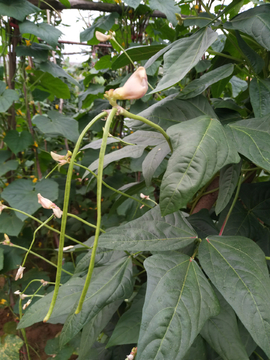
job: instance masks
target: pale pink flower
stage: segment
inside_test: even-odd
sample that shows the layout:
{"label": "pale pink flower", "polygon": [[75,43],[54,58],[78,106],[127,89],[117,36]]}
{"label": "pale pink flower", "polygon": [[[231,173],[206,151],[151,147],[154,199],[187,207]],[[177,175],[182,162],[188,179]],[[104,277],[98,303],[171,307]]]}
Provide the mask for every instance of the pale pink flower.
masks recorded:
{"label": "pale pink flower", "polygon": [[69,150],[68,153],[65,155],[60,155],[56,153],[52,152],[50,153],[52,158],[59,163],[60,166],[65,165],[63,164],[69,163],[70,159],[70,158],[72,154]]}
{"label": "pale pink flower", "polygon": [[61,218],[63,212],[62,211],[58,206],[48,199],[43,197],[39,192],[38,197],[38,203],[41,204],[42,207],[46,209],[52,209],[54,213],[54,214],[57,218]]}
{"label": "pale pink flower", "polygon": [[23,306],[23,310],[24,310],[31,304],[32,300],[30,298]]}
{"label": "pale pink flower", "polygon": [[150,199],[149,195],[145,195],[142,193],[141,192],[140,197],[143,199],[150,200]]}
{"label": "pale pink flower", "polygon": [[101,42],[105,42],[111,39],[115,33],[112,33],[108,35],[106,35],[98,31],[96,31],[95,34],[97,40]]}
{"label": "pale pink flower", "polygon": [[10,245],[11,243],[11,242],[7,234],[4,234],[4,237],[5,239],[2,244],[5,245]]}
{"label": "pale pink flower", "polygon": [[146,93],[148,89],[148,81],[146,71],[144,67],[139,67],[130,77],[126,82],[123,87],[118,88],[116,89],[112,92],[111,93],[109,89],[108,95],[112,94],[114,99],[117,100],[126,100],[139,99],[143,97]]}
{"label": "pale pink flower", "polygon": [[6,206],[1,203],[0,204],[0,215],[4,209],[8,207]]}
{"label": "pale pink flower", "polygon": [[25,270],[25,267],[20,266],[17,272],[15,277],[15,281],[19,280],[17,279],[22,279],[24,270]]}

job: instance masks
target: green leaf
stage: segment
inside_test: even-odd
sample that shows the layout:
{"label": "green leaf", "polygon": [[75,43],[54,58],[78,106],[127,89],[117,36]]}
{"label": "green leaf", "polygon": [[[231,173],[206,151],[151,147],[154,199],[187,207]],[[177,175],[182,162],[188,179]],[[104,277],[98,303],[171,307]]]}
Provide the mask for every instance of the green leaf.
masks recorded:
{"label": "green leaf", "polygon": [[0,345],[0,356],[1,360],[19,360],[20,356],[19,351],[23,344],[23,340],[18,336],[14,335],[6,335],[8,336],[3,337],[1,342]]}
{"label": "green leaf", "polygon": [[81,87],[79,83],[71,76],[58,65],[52,62],[48,61],[44,62],[41,62],[39,65],[40,70],[41,70],[44,72],[50,73],[52,76],[56,78],[61,77],[65,78],[70,82],[76,86]]}
{"label": "green leaf", "polygon": [[239,47],[248,59],[255,72],[258,74],[261,72],[265,64],[264,60],[261,57],[261,56],[248,45],[241,36],[239,32],[237,31],[235,32]]}
{"label": "green leaf", "polygon": [[[45,179],[40,181],[35,184],[30,180],[21,179],[13,181],[8,187],[6,187],[3,191],[1,195],[3,199],[7,201],[10,205],[12,207],[25,212],[31,215],[38,210],[41,206],[38,202],[37,194],[40,193],[43,197],[48,198],[52,201],[55,201],[58,197],[58,183],[50,179]],[[28,217],[24,214],[16,213],[17,217],[22,220],[24,220]]]}
{"label": "green leaf", "polygon": [[189,360],[193,359],[200,360],[210,360],[206,358],[208,357],[207,356],[204,341],[200,335],[198,335],[186,354],[182,359],[183,360]]}
{"label": "green leaf", "polygon": [[208,319],[200,333],[202,336],[211,346],[223,359],[238,360],[248,360],[249,358],[247,354],[244,346],[241,340],[238,328],[237,319],[235,313],[231,307],[218,291],[215,291],[220,304],[220,313],[217,315]]}
{"label": "green leaf", "polygon": [[64,83],[60,78],[56,78],[52,75],[47,72],[43,72],[38,70],[32,70],[32,73],[36,76],[30,76],[30,80],[31,84],[35,84],[36,88],[48,92],[53,95],[59,98],[67,99],[70,98],[70,92],[67,84]]}
{"label": "green leaf", "polygon": [[134,8],[135,10],[140,4],[140,0],[125,0],[125,3],[129,6]]}
{"label": "green leaf", "polygon": [[222,126],[218,120],[205,116],[204,116],[172,126],[167,131],[170,136],[174,151],[168,162],[168,166],[163,178],[161,186],[160,204],[162,216],[172,213],[180,208],[185,206],[195,193],[212,178],[212,176],[224,166],[231,163],[238,163],[240,159],[232,144],[227,137]]}
{"label": "green leaf", "polygon": [[43,22],[44,23],[34,23],[27,20],[26,20],[18,25],[21,33],[29,33],[41,38],[43,40],[55,48],[56,47],[58,43],[58,39],[62,34],[62,32],[53,26]]}
{"label": "green leaf", "polygon": [[3,269],[4,265],[4,249],[0,248],[0,271]]}
{"label": "green leaf", "polygon": [[238,15],[229,22],[224,23],[224,27],[227,29],[238,30],[247,34],[254,38],[259,44],[268,50],[270,50],[270,4],[264,4],[248,10]]}
{"label": "green leaf", "polygon": [[167,142],[168,141],[164,141],[150,151],[145,158],[142,164],[142,170],[146,185],[146,186],[150,186],[152,178],[155,172],[160,165],[163,160],[170,152],[170,148]]}
{"label": "green leaf", "polygon": [[184,25],[185,27],[192,26],[197,26],[201,28],[205,27],[211,24],[212,21],[213,23],[213,14],[211,14],[203,12],[201,14],[201,12],[197,14],[199,15],[193,16],[187,16],[189,17],[184,20]]}
{"label": "green leaf", "polygon": [[230,79],[229,83],[231,84],[232,90],[232,95],[233,97],[237,97],[241,92],[245,91],[248,87],[248,85],[246,81],[242,80],[236,76],[234,76]]}
{"label": "green leaf", "polygon": [[269,171],[270,171],[270,150],[269,146],[270,140],[270,115],[260,118],[256,118],[245,120],[241,120],[225,126],[227,136],[232,138],[236,147],[238,152],[246,157],[255,164]]}
{"label": "green leaf", "polygon": [[106,306],[99,312],[83,327],[80,345],[79,352],[79,356],[83,359],[88,359],[88,354],[90,350],[94,344],[99,335],[108,323],[121,304],[122,300],[111,303]]}
{"label": "green leaf", "polygon": [[59,0],[65,7],[70,8],[71,6],[69,0]]}
{"label": "green leaf", "polygon": [[216,206],[215,211],[217,215],[227,206],[236,187],[240,174],[242,162],[238,163],[240,164],[231,164],[227,165],[221,169],[220,173],[219,186],[219,191]]}
{"label": "green leaf", "polygon": [[170,253],[172,254],[158,254],[150,257],[144,262],[148,279],[146,297],[144,306],[139,340],[137,357],[140,359],[168,359],[181,360],[186,353],[209,317],[217,315],[219,311],[219,304],[214,292],[199,266],[186,255]]}
{"label": "green leaf", "polygon": [[11,17],[12,17],[20,21],[23,21],[26,16],[35,12],[39,12],[41,10],[40,9],[32,4],[28,1],[24,0],[0,0],[0,15]]}
{"label": "green leaf", "polygon": [[[121,159],[130,157],[133,158],[137,158],[141,157],[143,153],[146,146],[146,145],[128,145],[118,150],[116,150],[104,156],[104,161],[103,168],[104,168],[112,162],[121,160]],[[92,163],[89,167],[89,169],[93,171],[97,169],[99,163],[99,159],[98,159]],[[89,173],[87,172],[86,171],[85,175]]]}
{"label": "green leaf", "polygon": [[106,69],[110,69],[111,67],[111,56],[109,55],[105,55],[101,57],[95,64],[95,69],[97,70]]}
{"label": "green leaf", "polygon": [[128,344],[134,344],[138,342],[140,328],[142,315],[142,310],[144,303],[145,299],[146,287],[146,282],[140,288],[137,294],[132,303],[131,307],[123,314],[118,322],[110,339],[106,347],[109,347],[117,345]]}
{"label": "green leaf", "polygon": [[29,132],[27,131],[23,131],[20,133],[15,130],[9,130],[6,135],[4,139],[7,145],[14,154],[18,154],[17,153],[25,150],[30,146],[34,144],[34,142],[33,138]]}
{"label": "green leaf", "polygon": [[[148,59],[159,51],[165,47],[165,45],[149,45],[151,46],[145,45],[141,45],[143,46],[137,46],[127,49],[126,52],[133,61],[133,62],[137,61],[146,60]],[[130,61],[124,53],[121,54],[121,55],[117,57],[115,61],[112,64],[112,69],[115,70],[130,64]]]}
{"label": "green leaf", "polygon": [[203,269],[215,286],[235,311],[237,315],[257,343],[269,357],[270,355],[270,310],[268,305],[268,301],[270,297],[270,281],[264,253],[253,241],[247,238],[234,236],[230,237],[222,236],[211,236],[202,242],[199,247],[199,257],[200,263]]}
{"label": "green leaf", "polygon": [[11,89],[6,89],[6,85],[5,82],[1,81],[0,82],[0,113],[2,112],[6,112],[12,104],[15,101],[19,100],[19,97],[16,91]]}
{"label": "green leaf", "polygon": [[149,0],[149,5],[152,10],[158,10],[164,13],[169,21],[174,25],[177,25],[177,20],[175,14],[179,12],[179,7],[177,7],[174,0],[165,0],[167,1],[159,0]]}
{"label": "green leaf", "polygon": [[204,238],[209,235],[218,235],[219,232],[213,221],[210,216],[209,212],[207,209],[203,209],[198,212],[189,216],[187,219],[188,221],[197,233],[199,238]]}
{"label": "green leaf", "polygon": [[229,77],[232,73],[234,69],[234,65],[232,64],[226,64],[214,70],[210,71],[203,75],[198,79],[194,80],[190,83],[181,91],[179,96],[178,97],[178,98],[183,99],[188,99],[196,96],[201,94],[204,91],[211,85],[225,78]]}
{"label": "green leaf", "polygon": [[95,35],[95,31],[98,29],[102,29],[106,31],[109,31],[115,23],[115,19],[119,18],[119,14],[115,12],[114,12],[109,15],[103,16],[102,16],[91,26],[82,32],[80,34],[80,41],[83,42],[91,40]]}
{"label": "green leaf", "polygon": [[255,78],[251,81],[249,89],[250,99],[253,109],[255,116],[255,117],[260,118],[265,116],[269,114],[270,110],[270,80],[268,79],[263,80],[259,78]]}
{"label": "green leaf", "polygon": [[183,38],[172,47],[164,56],[164,75],[158,85],[150,94],[158,92],[166,89],[172,86],[178,82],[198,63],[202,56],[211,44],[215,41],[217,37],[217,33],[213,31],[209,28],[204,28],[187,38]]}
{"label": "green leaf", "polygon": [[47,114],[48,116],[41,115],[37,115],[31,120],[38,128],[41,132],[47,135],[51,135],[62,136],[73,142],[76,142],[79,136],[78,127],[78,122],[72,118],[64,115],[53,110],[49,110]]}
{"label": "green leaf", "polygon": [[239,195],[244,206],[249,212],[254,214],[255,217],[259,219],[270,227],[270,187],[269,189],[270,182],[263,182],[265,183],[243,184],[241,188]]}
{"label": "green leaf", "polygon": [[[78,299],[80,295],[83,288],[84,283],[84,279],[77,277],[73,277],[67,282],[62,286],[60,287],[56,303],[51,317],[48,322],[51,323],[58,323],[60,319],[66,318],[70,312],[70,310]],[[17,329],[25,328],[43,320],[47,313],[53,296],[53,292],[52,292],[42,298],[28,308],[19,323]]]}
{"label": "green leaf", "polygon": [[96,272],[93,274],[91,283],[87,292],[81,312],[78,314],[74,314],[75,306],[72,310],[66,321],[61,333],[60,344],[62,346],[72,339],[78,332],[102,310],[106,306],[114,302],[130,297],[133,291],[132,264],[131,257],[125,256],[107,266],[100,267],[96,268]]}
{"label": "green leaf", "polygon": [[8,171],[15,170],[17,169],[19,164],[17,160],[9,160],[9,161],[2,163],[0,163],[0,177],[7,173]]}
{"label": "green leaf", "polygon": [[[177,124],[182,121],[193,119],[202,115],[208,115],[212,117],[216,117],[216,115],[209,103],[205,97],[201,95],[195,98],[191,99],[185,101],[180,99],[174,94],[173,94],[158,102],[139,113],[138,115],[142,116],[159,125],[165,130],[169,127],[173,125]],[[153,128],[137,120],[132,120],[127,123],[130,127],[135,129],[150,130]]]}
{"label": "green leaf", "polygon": [[18,56],[30,56],[35,58],[35,60],[44,61],[48,60],[49,50],[52,49],[51,47],[44,44],[40,44],[33,42],[31,46],[28,46],[20,45],[15,48],[16,54]]}
{"label": "green leaf", "polygon": [[80,102],[84,103],[83,104],[82,108],[86,108],[91,105],[91,103],[97,98],[97,94],[98,95],[104,94],[104,90],[105,90],[104,86],[97,84],[90,84],[86,91],[80,94]]}
{"label": "green leaf", "polygon": [[158,205],[139,218],[113,229],[108,231],[100,236],[98,246],[110,249],[137,251],[166,251],[180,249],[194,242],[197,236],[195,232],[185,219],[180,211],[174,213],[174,214],[163,217],[161,216],[159,207]]}

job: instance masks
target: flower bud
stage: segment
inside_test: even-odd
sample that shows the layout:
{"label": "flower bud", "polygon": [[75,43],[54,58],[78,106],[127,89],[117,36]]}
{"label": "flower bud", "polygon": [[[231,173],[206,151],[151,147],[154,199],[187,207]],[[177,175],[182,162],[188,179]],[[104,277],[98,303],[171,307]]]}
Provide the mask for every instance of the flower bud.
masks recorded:
{"label": "flower bud", "polygon": [[56,153],[52,152],[50,153],[52,158],[56,161],[59,162],[59,166],[61,166],[69,162],[70,160],[70,158],[72,154],[72,152],[68,151],[69,152],[65,155],[60,155]]}
{"label": "flower bud", "polygon": [[124,85],[123,87],[117,88],[117,89],[113,91],[113,95],[114,99],[119,100],[126,100],[139,99],[143,97],[146,93],[148,89],[148,83],[146,71],[144,67],[139,67],[130,77]]}
{"label": "flower bud", "polygon": [[7,206],[6,206],[1,203],[0,204],[0,215],[2,212]]}
{"label": "flower bud", "polygon": [[22,279],[23,275],[23,274],[25,267],[20,266],[17,272],[15,277],[15,281],[19,280],[17,279]]}
{"label": "flower bud", "polygon": [[112,37],[112,35],[106,35],[98,31],[97,32],[96,30],[95,35],[98,41],[103,42],[105,42],[111,39]]}
{"label": "flower bud", "polygon": [[46,209],[50,209],[53,210],[54,215],[58,218],[61,218],[63,212],[62,211],[58,206],[48,199],[43,197],[40,193],[36,196],[38,196],[38,203],[41,204],[42,207]]}

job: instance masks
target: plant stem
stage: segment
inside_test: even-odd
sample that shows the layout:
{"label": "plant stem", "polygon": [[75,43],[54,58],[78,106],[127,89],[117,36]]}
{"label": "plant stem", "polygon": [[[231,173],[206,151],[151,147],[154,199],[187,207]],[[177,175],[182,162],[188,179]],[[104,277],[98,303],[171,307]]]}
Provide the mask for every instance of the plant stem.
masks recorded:
{"label": "plant stem", "polygon": [[103,134],[102,142],[99,155],[99,160],[97,180],[97,225],[93,247],[89,266],[88,271],[85,282],[75,314],[78,314],[82,309],[83,304],[87,291],[89,287],[94,267],[95,256],[97,248],[101,222],[101,216],[102,218],[101,209],[102,186],[103,168],[104,158],[106,149],[108,134],[109,134],[110,126],[115,115],[117,111],[117,108],[113,108],[110,113],[106,122]]}
{"label": "plant stem", "polygon": [[172,153],[173,153],[173,149],[171,143],[170,138],[167,134],[160,126],[145,118],[141,116],[133,114],[122,108],[121,111],[121,115],[126,116],[133,119],[141,121],[150,126],[154,128],[162,134],[168,143]]}
{"label": "plant stem", "polygon": [[220,231],[219,235],[220,237],[223,233],[226,225],[231,214],[237,200],[239,193],[242,182],[243,173],[241,176],[239,178],[237,187],[234,199],[230,208],[223,224]]}
{"label": "plant stem", "polygon": [[[57,267],[57,265],[40,255],[36,253],[35,252],[30,250],[29,252],[31,254],[32,254],[46,262],[55,267]],[[26,248],[12,243],[12,246],[11,244],[9,245],[4,245],[7,246],[11,246],[15,248],[22,249],[20,250],[28,251],[29,249]],[[63,269],[60,269],[64,272],[72,276],[73,274]]]}
{"label": "plant stem", "polygon": [[[71,213],[67,213],[67,216],[72,217],[91,227],[96,229],[97,228],[96,225],[92,224],[81,218]],[[100,232],[104,233],[106,232],[102,229],[100,229]]]}
{"label": "plant stem", "polygon": [[[10,210],[12,210],[23,214],[41,224],[43,224],[43,222],[35,217],[20,210],[13,208],[7,206],[6,208]],[[90,247],[84,244],[78,240],[75,239],[65,234],[65,237],[70,240],[83,246],[88,249],[90,249],[93,247]],[[43,225],[50,230],[59,234],[60,234],[60,231],[46,224]]]}
{"label": "plant stem", "polygon": [[[31,360],[29,349],[26,333],[25,329],[20,329],[21,332],[23,337],[27,353],[28,359],[29,360]],[[19,315],[21,321],[22,318],[22,300],[20,297],[19,304]]]}
{"label": "plant stem", "polygon": [[43,322],[47,322],[51,315],[53,311],[56,301],[60,285],[61,273],[62,268],[63,252],[64,243],[66,226],[67,221],[67,217],[69,202],[71,183],[74,164],[78,151],[79,151],[80,145],[86,133],[96,121],[103,117],[107,116],[107,112],[102,112],[93,119],[90,122],[84,129],[80,135],[75,146],[70,162],[67,175],[65,190],[63,210],[61,226],[61,230],[59,242],[59,249],[57,267],[56,279],[55,283],[55,287],[51,303],[48,312],[43,321]]}
{"label": "plant stem", "polygon": [[47,223],[51,220],[52,220],[54,216],[53,214],[43,223],[35,230],[33,235],[33,239],[27,252],[25,256],[22,264],[23,267],[25,263],[28,255],[31,250],[32,247],[34,243],[37,231],[41,228]]}
{"label": "plant stem", "polygon": [[[137,199],[134,197],[114,188],[109,185],[104,181],[102,179],[102,184],[112,191],[117,193],[123,196],[125,196],[135,201],[140,203],[141,204],[150,208],[151,208],[151,206],[145,203],[141,200]],[[88,168],[84,166],[77,163],[74,164],[74,165],[82,168],[89,172],[94,176],[97,178],[97,174],[96,174]]]}

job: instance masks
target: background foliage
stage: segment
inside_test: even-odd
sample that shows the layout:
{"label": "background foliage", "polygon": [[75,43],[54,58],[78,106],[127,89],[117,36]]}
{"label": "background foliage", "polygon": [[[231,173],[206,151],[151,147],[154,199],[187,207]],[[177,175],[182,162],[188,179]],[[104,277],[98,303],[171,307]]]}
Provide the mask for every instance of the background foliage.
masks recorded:
{"label": "background foliage", "polygon": [[[56,27],[62,22],[58,9],[42,10],[43,6],[24,0],[0,0],[1,28],[0,105],[1,146],[0,153],[1,210],[0,223],[0,271],[5,280],[1,290],[1,307],[9,307],[19,318],[19,327],[30,359],[25,328],[43,320],[48,312],[55,289],[56,270],[63,266],[56,303],[48,322],[64,324],[60,336],[48,342],[45,351],[63,360],[75,353],[80,360],[123,359],[129,354],[139,360],[154,359],[241,360],[270,359],[270,284],[269,275],[270,245],[270,178],[270,93],[269,70],[270,32],[270,4],[261,1],[235,0],[227,4],[223,2],[137,0],[103,1],[105,13],[95,17],[80,35],[81,41],[93,46],[88,60],[75,66],[64,60],[61,33]],[[79,136],[93,118],[111,107],[103,92],[123,86],[137,66],[145,66],[150,85],[147,94],[137,101],[121,100],[117,103],[129,112],[117,114],[112,121],[104,157],[102,185],[96,174],[102,157],[102,139],[106,134],[104,118],[95,122],[77,143]],[[6,332],[0,347],[2,358],[19,359],[20,338],[13,333]],[[70,191],[68,214],[64,211],[63,220],[51,216],[51,210],[42,208],[37,197],[39,193],[62,209]],[[51,151],[61,155],[74,151],[75,145],[80,148],[74,164],[58,166],[50,155]],[[93,274],[80,313],[75,313],[84,288],[91,257],[94,262]],[[94,35],[96,31],[115,31],[115,40],[100,44]],[[24,276],[15,283],[15,272],[22,263],[26,268]],[[61,262],[63,223],[67,215],[64,254]],[[56,6],[69,8],[73,1],[64,0]],[[66,183],[68,168],[72,171],[70,187]],[[101,229],[95,254],[94,236]],[[27,298],[12,295],[18,288]],[[24,265],[23,259],[31,245],[31,251]],[[102,186],[101,202],[96,188]],[[97,222],[100,210],[102,215],[101,224]],[[26,303],[30,298],[32,303],[26,308]],[[131,350],[137,346],[136,356]]]}

